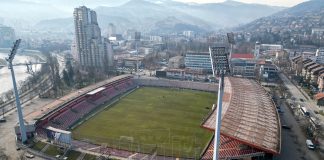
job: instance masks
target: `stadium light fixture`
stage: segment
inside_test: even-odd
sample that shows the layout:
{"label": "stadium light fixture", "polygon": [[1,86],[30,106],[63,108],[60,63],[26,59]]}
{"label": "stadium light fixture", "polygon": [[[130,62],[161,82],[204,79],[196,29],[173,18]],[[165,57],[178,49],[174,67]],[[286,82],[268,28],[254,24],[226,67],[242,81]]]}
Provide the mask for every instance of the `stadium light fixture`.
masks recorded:
{"label": "stadium light fixture", "polygon": [[21,39],[18,39],[14,44],[14,45],[8,56],[8,58],[6,58],[6,60],[8,63],[8,69],[12,70],[11,71],[13,85],[15,97],[17,110],[18,111],[18,115],[19,121],[20,131],[22,143],[25,143],[27,140],[26,130],[23,118],[22,109],[20,102],[19,96],[17,88],[16,80],[15,79],[15,75],[12,62],[15,57],[16,54],[19,46],[21,42]]}
{"label": "stadium light fixture", "polygon": [[209,47],[209,50],[211,59],[213,74],[215,78],[216,75],[219,76],[219,82],[218,99],[217,103],[215,129],[214,143],[214,147],[213,160],[218,160],[219,152],[220,138],[221,120],[222,108],[222,104],[224,92],[224,78],[225,74],[230,72],[228,58],[228,54],[225,47]]}
{"label": "stadium light fixture", "polygon": [[229,43],[233,45],[235,45],[234,33],[232,31],[231,33],[227,33],[228,43]]}
{"label": "stadium light fixture", "polygon": [[229,57],[231,60],[233,48],[234,44],[235,46],[235,42],[234,33],[233,32],[229,32],[231,33],[227,33],[227,36],[228,42],[230,45],[230,52]]}

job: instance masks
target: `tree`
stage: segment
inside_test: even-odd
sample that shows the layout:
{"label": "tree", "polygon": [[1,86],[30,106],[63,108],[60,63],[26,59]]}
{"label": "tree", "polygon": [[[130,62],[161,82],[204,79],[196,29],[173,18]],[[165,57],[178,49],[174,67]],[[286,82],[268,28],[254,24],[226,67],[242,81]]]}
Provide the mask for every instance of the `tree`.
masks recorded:
{"label": "tree", "polygon": [[36,65],[34,65],[33,66],[32,61],[27,61],[26,64],[27,69],[26,73],[31,74],[29,75],[35,76],[36,74]]}
{"label": "tree", "polygon": [[82,74],[80,71],[81,70],[76,70],[75,75],[75,83],[77,88],[79,89],[83,87],[83,80],[84,82]]}
{"label": "tree", "polygon": [[50,72],[51,78],[53,85],[54,96],[57,97],[58,95],[58,93],[61,87],[61,81],[59,71],[59,64],[56,57],[55,57],[50,54],[46,54],[47,63],[49,68],[48,68]]}
{"label": "tree", "polygon": [[7,101],[12,99],[13,97],[13,90],[10,90],[6,92],[5,95]]}
{"label": "tree", "polygon": [[66,65],[67,71],[67,72],[71,86],[74,82],[74,68],[72,66],[71,61],[67,61]]}
{"label": "tree", "polygon": [[65,83],[67,86],[71,86],[71,83],[70,78],[68,73],[64,68],[63,73],[63,79]]}
{"label": "tree", "polygon": [[104,71],[105,75],[109,75],[109,73],[111,70],[110,66],[109,65],[108,57],[106,56],[104,56],[103,65],[103,73]]}
{"label": "tree", "polygon": [[2,111],[2,116],[4,119],[4,107],[6,107],[2,105],[5,103],[2,96],[1,98],[0,96],[0,107]]}
{"label": "tree", "polygon": [[0,160],[7,160],[10,158],[4,153],[4,149],[2,148],[0,148]]}

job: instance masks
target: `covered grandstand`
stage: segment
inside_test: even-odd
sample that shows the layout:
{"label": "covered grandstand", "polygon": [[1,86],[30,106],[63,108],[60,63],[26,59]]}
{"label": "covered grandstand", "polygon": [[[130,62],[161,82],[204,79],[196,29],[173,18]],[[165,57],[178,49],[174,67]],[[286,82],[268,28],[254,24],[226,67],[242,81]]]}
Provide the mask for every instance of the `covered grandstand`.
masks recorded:
{"label": "covered grandstand", "polygon": [[[256,81],[247,79],[229,77],[225,79],[225,90],[223,102],[221,134],[220,150],[219,155],[221,159],[238,159],[278,155],[281,149],[281,127],[278,113],[274,104],[270,97],[267,93]],[[201,126],[214,132],[215,128],[216,109]],[[202,159],[213,159],[214,139],[212,139],[202,156]]]}
{"label": "covered grandstand", "polygon": [[121,76],[110,80],[104,83],[96,88],[89,88],[89,90],[85,89],[82,92],[82,94],[78,93],[76,96],[72,95],[66,95],[71,97],[62,97],[67,100],[60,103],[56,101],[48,106],[57,105],[57,107],[52,107],[54,108],[47,113],[39,115],[41,116],[37,122],[37,131],[40,135],[44,134],[44,128],[51,126],[60,129],[64,130],[68,130],[74,125],[83,119],[101,105],[113,99],[121,94],[126,92],[136,87],[132,80],[132,76]]}

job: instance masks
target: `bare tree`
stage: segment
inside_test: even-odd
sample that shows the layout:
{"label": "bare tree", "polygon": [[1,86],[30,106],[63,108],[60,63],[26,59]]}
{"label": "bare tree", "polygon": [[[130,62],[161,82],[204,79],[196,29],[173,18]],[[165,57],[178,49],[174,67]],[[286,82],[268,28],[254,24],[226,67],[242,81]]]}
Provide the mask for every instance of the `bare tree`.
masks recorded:
{"label": "bare tree", "polygon": [[0,148],[0,160],[9,160],[9,158],[4,152],[5,149],[4,148]]}
{"label": "bare tree", "polygon": [[61,87],[61,81],[59,71],[59,64],[57,58],[51,55],[52,54],[47,54],[47,59],[48,67],[50,74],[53,85],[54,96],[57,97],[60,89]]}
{"label": "bare tree", "polygon": [[13,90],[10,90],[6,92],[5,95],[7,101],[11,100],[13,97]]}
{"label": "bare tree", "polygon": [[4,107],[6,107],[2,105],[5,103],[2,96],[1,98],[0,96],[0,107],[2,114],[3,119],[4,117],[5,111]]}
{"label": "bare tree", "polygon": [[[27,68],[26,73],[31,74],[29,75],[35,76],[36,74],[36,65],[33,65],[31,61],[26,61],[26,66]],[[34,68],[32,67],[35,66]]]}

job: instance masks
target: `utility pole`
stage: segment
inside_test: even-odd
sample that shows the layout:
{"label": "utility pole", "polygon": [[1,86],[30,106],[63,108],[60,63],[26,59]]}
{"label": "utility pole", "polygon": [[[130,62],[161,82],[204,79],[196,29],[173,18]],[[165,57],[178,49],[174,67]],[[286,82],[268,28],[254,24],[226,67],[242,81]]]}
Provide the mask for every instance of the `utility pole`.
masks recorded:
{"label": "utility pole", "polygon": [[215,78],[216,75],[219,76],[219,82],[218,99],[216,113],[215,130],[214,141],[214,145],[213,160],[218,160],[219,158],[220,135],[221,126],[222,106],[224,91],[224,78],[226,73],[229,73],[229,65],[228,54],[225,47],[210,47],[209,50],[211,59],[213,74]]}
{"label": "utility pole", "polygon": [[6,58],[6,60],[8,63],[8,67],[11,71],[13,85],[16,102],[16,105],[18,113],[19,122],[21,137],[22,143],[25,143],[27,140],[26,130],[23,118],[22,108],[20,102],[17,86],[15,78],[15,75],[12,62],[17,52],[19,46],[21,42],[21,39],[18,39],[14,44],[14,45],[11,50],[8,58]]}

